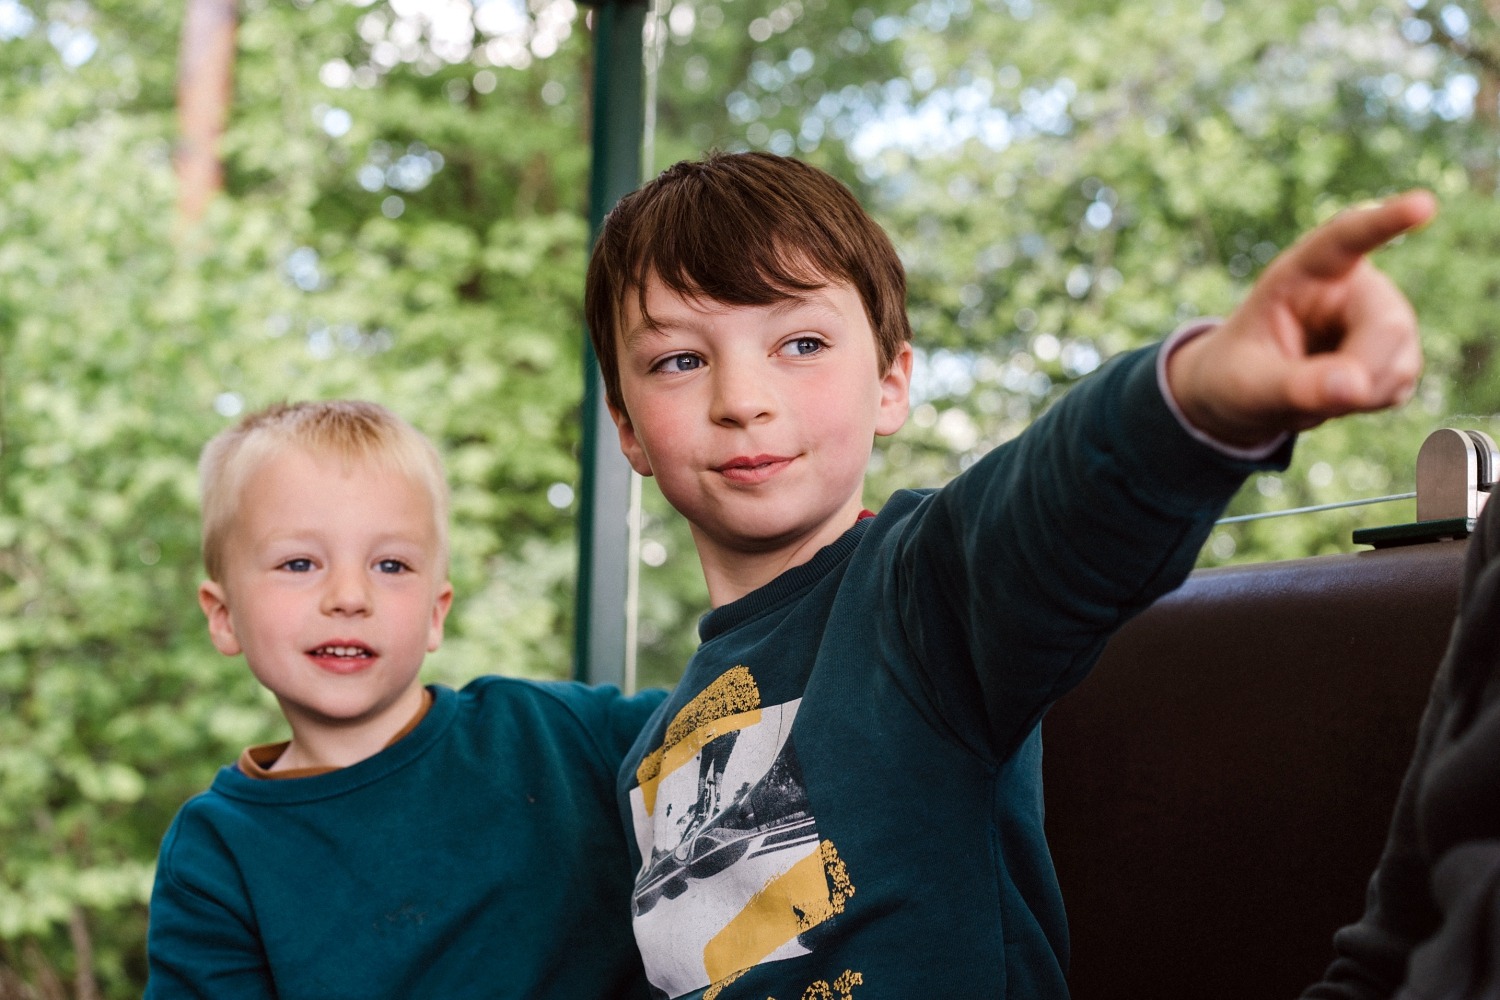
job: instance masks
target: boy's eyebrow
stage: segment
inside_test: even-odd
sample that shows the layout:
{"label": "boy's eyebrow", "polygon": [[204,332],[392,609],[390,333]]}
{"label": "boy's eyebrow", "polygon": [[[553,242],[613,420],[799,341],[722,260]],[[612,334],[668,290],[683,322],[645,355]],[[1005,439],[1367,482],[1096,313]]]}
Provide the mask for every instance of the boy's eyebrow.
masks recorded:
{"label": "boy's eyebrow", "polygon": [[641,322],[621,332],[622,345],[628,349],[651,337],[663,337],[667,334],[664,326],[653,318],[643,317]]}
{"label": "boy's eyebrow", "polygon": [[[823,293],[823,287],[803,292],[789,294],[779,300],[754,307],[764,308],[773,316],[779,316],[802,309],[807,309],[830,315],[836,315],[837,311]],[[623,346],[630,347],[652,336],[663,337],[671,329],[684,325],[673,321],[674,316],[670,314],[665,323],[652,316],[643,316],[639,323],[621,333]],[[712,299],[703,300],[732,308],[742,308],[732,304],[720,303]]]}
{"label": "boy's eyebrow", "polygon": [[773,315],[779,315],[805,308],[821,312],[832,313],[837,312],[821,288],[789,295],[781,301],[770,304],[768,308]]}
{"label": "boy's eyebrow", "polygon": [[[257,546],[310,546],[322,544],[326,541],[322,525],[297,525],[289,527],[279,523],[247,538],[250,543]],[[387,529],[369,539],[370,544],[376,547],[401,544],[423,546],[428,543],[424,536],[428,530],[424,525]]]}

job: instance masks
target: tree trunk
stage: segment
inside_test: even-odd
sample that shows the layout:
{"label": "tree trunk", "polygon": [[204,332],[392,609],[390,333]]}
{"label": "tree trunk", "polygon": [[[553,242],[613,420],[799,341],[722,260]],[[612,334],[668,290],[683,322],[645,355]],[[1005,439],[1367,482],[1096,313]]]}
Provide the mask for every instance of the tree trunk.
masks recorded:
{"label": "tree trunk", "polygon": [[[1473,189],[1486,195],[1495,194],[1500,174],[1497,170],[1494,141],[1500,130],[1500,76],[1496,67],[1496,52],[1487,52],[1488,58],[1471,60],[1479,86],[1475,100],[1475,121],[1483,127],[1485,136],[1490,140],[1485,146],[1478,162],[1472,163],[1468,171]],[[1500,20],[1500,0],[1486,0],[1484,7],[1492,23]]]}
{"label": "tree trunk", "polygon": [[75,904],[72,910],[69,929],[74,952],[76,968],[75,977],[75,1000],[101,1000],[93,964],[94,960],[92,941],[87,922],[86,913],[82,906]]}
{"label": "tree trunk", "polygon": [[223,187],[223,171],[218,147],[226,124],[232,89],[237,21],[237,0],[188,0],[180,50],[177,100],[179,132],[176,165],[179,186],[178,211],[180,222],[190,224],[199,220],[212,197]]}

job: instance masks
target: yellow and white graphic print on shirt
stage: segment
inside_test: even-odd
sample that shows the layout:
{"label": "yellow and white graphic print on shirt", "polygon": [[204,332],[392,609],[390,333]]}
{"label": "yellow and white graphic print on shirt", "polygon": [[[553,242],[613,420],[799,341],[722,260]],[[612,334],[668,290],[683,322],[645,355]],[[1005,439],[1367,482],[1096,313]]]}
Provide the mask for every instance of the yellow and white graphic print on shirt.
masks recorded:
{"label": "yellow and white graphic print on shirt", "polygon": [[650,982],[670,998],[714,985],[758,964],[810,953],[798,937],[838,913],[854,890],[832,844],[820,840],[794,749],[788,738],[801,699],[765,708],[750,670],[737,665],[682,708],[664,733],[662,746],[642,760],[630,797],[636,835],[643,861],[634,889],[634,930]]}

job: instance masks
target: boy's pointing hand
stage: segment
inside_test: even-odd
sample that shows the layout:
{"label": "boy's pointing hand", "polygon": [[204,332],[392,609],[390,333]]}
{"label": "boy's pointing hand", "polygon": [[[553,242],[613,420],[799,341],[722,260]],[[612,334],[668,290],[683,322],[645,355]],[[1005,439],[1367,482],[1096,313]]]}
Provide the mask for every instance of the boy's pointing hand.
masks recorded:
{"label": "boy's pointing hand", "polygon": [[1414,391],[1422,360],[1415,314],[1402,292],[1367,259],[1367,255],[1395,237],[1425,224],[1436,214],[1436,200],[1426,191],[1412,191],[1372,206],[1348,210],[1325,222],[1272,261],[1239,308],[1221,325],[1184,343],[1168,360],[1167,378],[1176,402],[1192,425],[1227,444],[1251,447],[1283,433],[1309,429],[1330,418],[1354,412],[1377,410],[1403,403]]}

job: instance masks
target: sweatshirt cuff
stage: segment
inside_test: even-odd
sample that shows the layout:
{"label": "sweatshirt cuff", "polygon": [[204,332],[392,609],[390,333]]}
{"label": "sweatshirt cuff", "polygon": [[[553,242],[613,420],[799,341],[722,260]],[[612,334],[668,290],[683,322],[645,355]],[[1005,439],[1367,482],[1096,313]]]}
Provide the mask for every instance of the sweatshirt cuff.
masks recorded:
{"label": "sweatshirt cuff", "polygon": [[1167,363],[1171,354],[1189,340],[1214,328],[1220,321],[1210,318],[1202,318],[1183,324],[1166,339],[1157,355],[1156,364],[1157,383],[1164,401],[1177,422],[1188,435],[1227,457],[1243,461],[1260,462],[1270,458],[1283,446],[1291,435],[1284,432],[1264,443],[1251,447],[1242,447],[1226,443],[1194,426],[1182,411],[1171,390],[1167,377]]}

